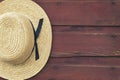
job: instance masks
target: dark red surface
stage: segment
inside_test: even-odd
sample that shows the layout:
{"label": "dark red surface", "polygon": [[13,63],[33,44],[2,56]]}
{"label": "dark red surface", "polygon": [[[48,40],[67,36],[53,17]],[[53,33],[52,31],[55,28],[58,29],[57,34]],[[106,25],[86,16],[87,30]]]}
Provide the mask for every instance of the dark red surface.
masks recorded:
{"label": "dark red surface", "polygon": [[98,57],[72,57],[70,58],[51,58],[48,63],[46,67],[36,76],[30,79],[31,80],[120,80],[119,73],[120,75],[120,59],[118,58]]}
{"label": "dark red surface", "polygon": [[120,80],[120,0],[33,0],[36,2],[40,5],[41,5],[48,15],[51,21],[52,26],[53,30],[53,44],[50,58],[47,64],[41,72],[32,78],[28,79],[31,80]]}
{"label": "dark red surface", "polygon": [[120,27],[90,27],[74,26],[53,26],[53,43],[52,56],[61,57],[59,56],[63,57],[78,56],[120,56],[120,42],[119,44],[120,38]]}
{"label": "dark red surface", "polygon": [[120,17],[119,19],[120,15],[119,16],[120,8],[120,1],[118,0],[33,0],[42,6],[48,14],[53,25],[103,25],[101,26],[110,25],[119,25],[120,23]]}

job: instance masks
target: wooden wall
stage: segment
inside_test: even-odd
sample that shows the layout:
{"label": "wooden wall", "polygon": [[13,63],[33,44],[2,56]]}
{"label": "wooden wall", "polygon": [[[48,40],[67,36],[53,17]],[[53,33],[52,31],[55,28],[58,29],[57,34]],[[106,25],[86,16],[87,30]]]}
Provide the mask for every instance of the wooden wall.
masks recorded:
{"label": "wooden wall", "polygon": [[33,0],[37,3],[42,7],[44,8],[44,9],[48,15],[51,21],[53,30],[53,44],[50,58],[47,64],[43,70],[37,75],[29,80],[120,80],[120,0]]}

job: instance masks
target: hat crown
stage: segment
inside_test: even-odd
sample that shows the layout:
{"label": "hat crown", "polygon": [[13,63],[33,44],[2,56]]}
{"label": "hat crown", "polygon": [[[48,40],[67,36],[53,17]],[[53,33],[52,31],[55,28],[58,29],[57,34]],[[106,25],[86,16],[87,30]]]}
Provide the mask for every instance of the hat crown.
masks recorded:
{"label": "hat crown", "polygon": [[34,44],[34,34],[32,26],[29,19],[22,15],[17,13],[12,12],[10,13],[6,13],[0,16],[0,60],[2,60],[6,62],[14,64],[18,64],[22,63],[29,57],[32,52],[32,51]]}

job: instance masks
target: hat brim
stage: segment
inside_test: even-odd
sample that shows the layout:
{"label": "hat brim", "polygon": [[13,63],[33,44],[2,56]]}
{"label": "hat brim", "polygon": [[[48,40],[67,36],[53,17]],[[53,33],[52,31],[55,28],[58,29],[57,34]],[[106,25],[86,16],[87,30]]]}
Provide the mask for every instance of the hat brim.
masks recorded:
{"label": "hat brim", "polygon": [[48,17],[43,9],[38,5],[32,1],[30,0],[5,0],[0,3],[0,15],[8,12],[16,12],[21,14],[25,16],[31,20],[32,24],[33,24],[35,29],[37,28],[39,21],[39,19],[43,18],[44,20],[40,34],[40,35],[37,40],[38,48],[39,53],[40,57],[38,60],[35,60],[35,49],[27,61],[22,64],[17,65],[13,65],[2,61],[0,59],[0,77],[8,79],[16,80],[23,79],[27,79],[37,74],[45,65],[49,57],[51,48],[52,38],[52,34],[51,25],[49,20]]}

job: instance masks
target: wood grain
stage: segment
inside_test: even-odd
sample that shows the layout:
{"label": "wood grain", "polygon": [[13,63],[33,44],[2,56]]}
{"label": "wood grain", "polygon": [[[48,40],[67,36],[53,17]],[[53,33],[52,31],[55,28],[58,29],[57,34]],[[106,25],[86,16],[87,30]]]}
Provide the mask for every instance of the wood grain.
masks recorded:
{"label": "wood grain", "polygon": [[76,1],[72,0],[33,0],[36,2],[40,5],[41,5],[48,15],[52,23],[52,25],[112,25],[116,26],[120,25],[120,15],[119,17],[120,9],[120,4],[119,0],[74,0]]}
{"label": "wood grain", "polygon": [[40,73],[36,76],[30,79],[31,80],[44,80],[42,79],[47,80],[120,80],[120,75],[119,77],[120,71],[120,60],[119,58],[115,58],[114,56],[114,58],[106,57],[105,58],[101,57],[91,57],[93,58],[87,57],[81,57],[75,58],[71,57],[73,58],[51,58],[46,67],[43,69],[41,73]]}
{"label": "wood grain", "polygon": [[52,57],[66,57],[83,56],[120,56],[120,45],[119,40],[120,42],[120,27],[96,27],[98,26],[94,27],[72,26],[53,26],[53,44],[52,53]]}

